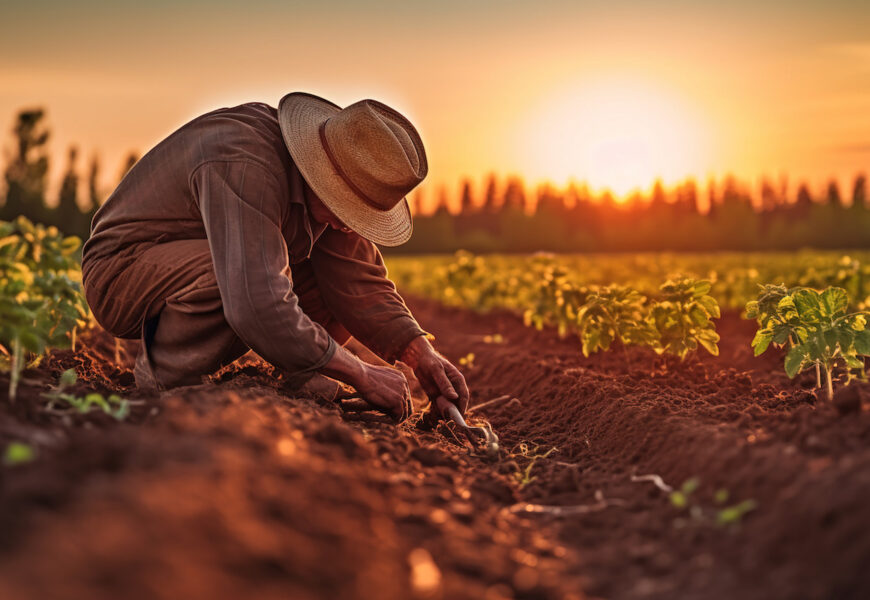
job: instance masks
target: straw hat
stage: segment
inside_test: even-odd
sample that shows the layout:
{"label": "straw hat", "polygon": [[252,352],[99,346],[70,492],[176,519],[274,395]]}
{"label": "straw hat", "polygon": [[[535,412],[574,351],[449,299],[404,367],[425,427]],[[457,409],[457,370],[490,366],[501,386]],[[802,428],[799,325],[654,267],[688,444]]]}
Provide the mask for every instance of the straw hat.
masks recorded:
{"label": "straw hat", "polygon": [[348,227],[373,242],[387,246],[398,246],[411,238],[412,222],[406,196],[427,175],[428,165],[422,141],[412,124],[394,109],[374,100],[362,100],[343,109],[324,99],[307,93],[295,92],[282,97],[278,109],[278,118],[285,144],[302,175],[319,199]]}

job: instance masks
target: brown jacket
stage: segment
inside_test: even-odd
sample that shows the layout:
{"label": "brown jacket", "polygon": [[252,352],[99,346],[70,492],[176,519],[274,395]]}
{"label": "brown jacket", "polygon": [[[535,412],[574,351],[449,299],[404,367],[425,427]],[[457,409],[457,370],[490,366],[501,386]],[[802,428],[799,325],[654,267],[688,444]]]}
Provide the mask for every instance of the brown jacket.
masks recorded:
{"label": "brown jacket", "polygon": [[293,266],[308,260],[326,307],[352,335],[389,362],[395,360],[414,337],[424,334],[389,279],[378,248],[355,233],[342,233],[311,221],[304,198],[310,191],[284,145],[274,108],[258,102],[210,112],[186,124],[147,153],[125,177],[94,218],[91,236],[83,250],[83,276],[87,285],[91,270],[110,264],[120,272],[144,250],[158,243],[207,238],[227,323],[249,347],[290,374],[320,368],[333,356],[336,342],[300,309],[292,284]]}

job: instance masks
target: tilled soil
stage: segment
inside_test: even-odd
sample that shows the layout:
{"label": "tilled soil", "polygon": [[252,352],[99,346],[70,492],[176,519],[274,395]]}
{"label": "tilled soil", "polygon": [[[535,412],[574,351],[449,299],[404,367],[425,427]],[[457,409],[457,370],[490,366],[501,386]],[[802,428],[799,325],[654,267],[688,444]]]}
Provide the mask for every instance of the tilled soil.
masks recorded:
{"label": "tilled soil", "polygon": [[[268,367],[249,356],[208,383],[146,397],[135,391],[130,370],[136,347],[117,347],[102,331],[85,334],[77,352],[58,352],[27,375],[18,402],[10,406],[0,377],[0,444],[22,440],[38,450],[34,462],[0,468],[0,598],[633,598],[870,598],[870,504],[870,423],[864,385],[852,385],[833,407],[813,395],[811,373],[788,381],[774,352],[754,359],[749,348],[753,327],[730,313],[718,325],[723,338],[721,357],[692,358],[683,363],[634,349],[582,358],[577,341],[527,329],[510,314],[477,315],[412,298],[411,309],[450,359],[476,355],[465,371],[475,405],[505,395],[510,397],[470,413],[488,419],[502,439],[502,457],[492,463],[460,446],[449,431],[422,432],[413,422],[396,427],[375,414],[344,415],[328,399],[290,396]],[[119,423],[107,415],[49,414],[41,394],[63,369],[74,367],[80,376],[79,391],[117,392],[135,402],[131,416]],[[631,478],[652,473],[674,488],[693,478],[700,484],[681,507],[651,482]],[[724,509],[750,499],[756,508],[733,522],[721,523]],[[564,507],[561,515],[530,513],[526,504]],[[485,335],[502,335],[501,344],[486,343]]]}

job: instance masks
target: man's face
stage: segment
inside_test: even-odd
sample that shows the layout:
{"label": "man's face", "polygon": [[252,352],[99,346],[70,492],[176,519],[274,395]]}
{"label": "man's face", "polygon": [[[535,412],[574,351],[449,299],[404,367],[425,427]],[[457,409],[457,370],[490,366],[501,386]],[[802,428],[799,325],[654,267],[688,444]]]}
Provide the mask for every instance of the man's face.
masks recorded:
{"label": "man's face", "polygon": [[312,219],[319,223],[328,225],[334,229],[347,233],[353,231],[345,225],[317,196],[311,189],[306,185],[305,196]]}

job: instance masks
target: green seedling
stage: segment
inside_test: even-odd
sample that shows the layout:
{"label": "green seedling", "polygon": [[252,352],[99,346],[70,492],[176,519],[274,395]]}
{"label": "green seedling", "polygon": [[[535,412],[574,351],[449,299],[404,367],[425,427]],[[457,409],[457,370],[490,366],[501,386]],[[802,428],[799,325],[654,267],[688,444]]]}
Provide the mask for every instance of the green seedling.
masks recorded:
{"label": "green seedling", "polygon": [[86,304],[80,290],[80,269],[76,256],[81,243],[78,238],[62,236],[56,228],[36,225],[22,217],[13,222],[0,222],[0,364],[10,370],[9,399],[15,401],[21,371],[50,348],[66,348],[74,346],[76,329],[84,325],[88,313]]}
{"label": "green seedling", "polygon": [[757,503],[750,499],[741,502],[735,505],[719,510],[716,514],[716,523],[723,526],[726,525],[739,524],[744,516],[757,508]]}
{"label": "green seedling", "polygon": [[652,346],[657,342],[657,334],[645,318],[645,297],[635,290],[620,286],[607,286],[599,289],[589,294],[586,301],[578,310],[577,327],[582,343],[582,351],[585,357],[600,350],[608,350],[614,341],[619,341],[623,348],[629,345]]}
{"label": "green seedling", "polygon": [[129,414],[130,406],[128,401],[115,394],[106,397],[98,393],[90,393],[81,397],[64,391],[76,383],[77,377],[74,370],[68,369],[61,374],[58,384],[50,392],[44,393],[43,397],[50,400],[48,410],[57,410],[58,405],[65,405],[80,414],[86,414],[94,410],[100,410],[119,421],[124,420]]}
{"label": "green seedling", "polygon": [[7,466],[15,466],[27,463],[33,461],[36,457],[36,452],[34,448],[27,444],[20,442],[10,442],[6,447],[3,456],[3,463]]}
{"label": "green seedling", "polygon": [[716,357],[719,353],[718,344],[720,337],[716,332],[713,320],[720,318],[720,311],[717,301],[709,295],[712,285],[709,281],[682,278],[664,283],[660,288],[660,297],[656,299],[649,312],[648,322],[657,334],[658,344],[653,348],[659,353],[665,353],[677,356],[682,360],[691,352],[700,346]]}
{"label": "green seedling", "polygon": [[527,442],[522,442],[508,455],[514,457],[521,456],[529,461],[524,468],[519,468],[513,475],[517,483],[520,487],[524,487],[533,481],[537,477],[530,475],[538,460],[549,457],[553,453],[558,451],[558,448],[553,447],[546,451],[540,452],[540,446],[531,447]]}
{"label": "green seedling", "polygon": [[[849,300],[846,291],[841,288],[828,288],[821,292],[808,288],[792,288],[778,301],[772,313],[766,313],[752,343],[756,356],[762,354],[772,344],[784,345],[787,341],[790,347],[785,357],[784,366],[787,375],[792,378],[804,370],[814,366],[824,373],[828,401],[833,400],[833,372],[837,367],[845,368],[847,383],[854,378],[866,379],[863,357],[870,356],[870,332],[867,328],[869,312],[849,312]],[[762,304],[748,303],[746,315],[762,315]],[[817,387],[821,387],[820,377],[817,377]]]}
{"label": "green seedling", "polygon": [[683,483],[680,489],[670,492],[669,497],[672,505],[677,508],[683,509],[688,507],[691,495],[696,491],[700,483],[699,479],[695,478],[690,478]]}

